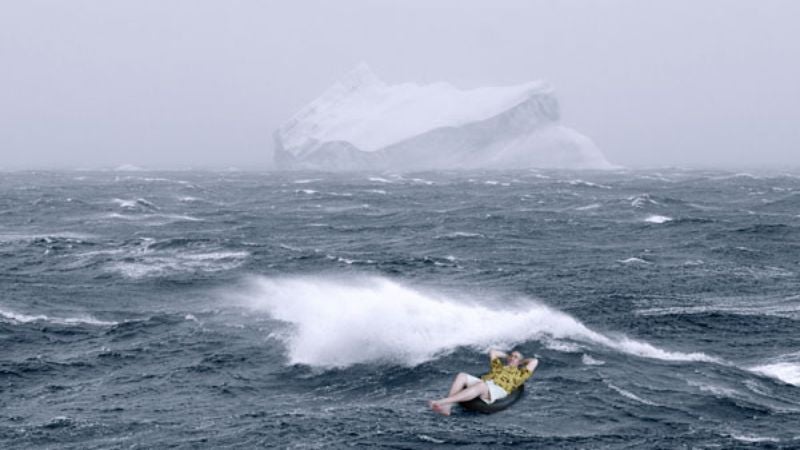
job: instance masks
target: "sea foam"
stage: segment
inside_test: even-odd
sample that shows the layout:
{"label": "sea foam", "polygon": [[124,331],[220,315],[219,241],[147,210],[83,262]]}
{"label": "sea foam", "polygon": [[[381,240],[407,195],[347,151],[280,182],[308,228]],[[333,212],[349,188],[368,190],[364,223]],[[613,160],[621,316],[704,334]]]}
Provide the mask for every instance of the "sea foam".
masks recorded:
{"label": "sea foam", "polygon": [[653,406],[660,406],[656,403],[638,396],[631,392],[623,389],[614,385],[610,383],[606,383],[608,387],[624,397],[646,405]]}
{"label": "sea foam", "polygon": [[58,317],[51,317],[44,315],[32,315],[14,312],[8,310],[0,309],[0,320],[16,323],[44,322],[62,325],[81,325],[110,326],[117,325],[117,322],[111,321],[103,321],[87,315],[86,316],[62,318]]}
{"label": "sea foam", "polygon": [[674,220],[671,218],[666,216],[658,215],[651,215],[644,219],[645,222],[659,224],[665,223]]}
{"label": "sea foam", "polygon": [[754,372],[778,379],[786,383],[791,384],[796,386],[800,386],[800,363],[794,362],[778,362],[770,364],[766,364],[753,367],[750,370]]}
{"label": "sea foam", "polygon": [[386,278],[370,277],[327,278],[309,277],[270,278],[260,277],[253,279],[250,288],[236,296],[234,301],[240,305],[267,313],[273,318],[293,325],[290,332],[273,334],[286,345],[290,363],[324,367],[345,367],[353,364],[385,361],[412,366],[427,361],[461,346],[466,346],[484,350],[492,346],[512,346],[530,340],[565,339],[604,346],[635,356],[672,361],[719,361],[702,353],[684,353],[666,350],[623,336],[610,336],[593,331],[574,318],[532,299],[522,299],[513,307],[504,308],[429,290],[415,289]]}

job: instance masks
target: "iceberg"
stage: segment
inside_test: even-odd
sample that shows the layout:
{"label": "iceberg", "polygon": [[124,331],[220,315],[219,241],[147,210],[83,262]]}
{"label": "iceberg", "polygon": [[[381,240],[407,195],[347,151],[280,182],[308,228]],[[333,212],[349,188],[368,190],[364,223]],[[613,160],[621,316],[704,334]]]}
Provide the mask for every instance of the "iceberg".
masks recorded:
{"label": "iceberg", "polygon": [[275,149],[274,158],[277,167],[294,169],[341,170],[389,169],[394,170],[543,168],[582,169],[609,169],[614,167],[588,137],[559,124],[559,104],[550,85],[540,81],[505,87],[486,87],[462,90],[446,83],[423,85],[408,83],[389,85],[380,80],[363,62],[274,132]]}

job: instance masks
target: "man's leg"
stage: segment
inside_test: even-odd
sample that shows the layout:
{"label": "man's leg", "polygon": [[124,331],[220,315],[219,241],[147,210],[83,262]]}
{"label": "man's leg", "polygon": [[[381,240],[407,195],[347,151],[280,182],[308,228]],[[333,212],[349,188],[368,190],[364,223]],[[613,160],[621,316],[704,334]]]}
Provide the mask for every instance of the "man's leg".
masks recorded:
{"label": "man's leg", "polygon": [[454,395],[435,401],[431,402],[430,406],[434,411],[444,415],[449,415],[453,404],[464,401],[470,400],[477,397],[488,398],[489,392],[488,387],[483,381],[472,385],[458,392]]}
{"label": "man's leg", "polygon": [[470,376],[469,374],[462,372],[456,376],[448,393],[448,398],[454,395],[467,387],[467,381]]}

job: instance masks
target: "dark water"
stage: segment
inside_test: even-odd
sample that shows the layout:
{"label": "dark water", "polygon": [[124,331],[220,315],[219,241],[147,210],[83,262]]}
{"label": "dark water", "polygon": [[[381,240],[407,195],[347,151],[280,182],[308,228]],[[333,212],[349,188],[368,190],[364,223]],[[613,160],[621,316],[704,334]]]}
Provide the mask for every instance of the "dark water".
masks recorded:
{"label": "dark water", "polygon": [[[671,170],[659,172],[568,173],[560,172],[374,174],[150,172],[1,173],[0,186],[0,448],[386,447],[399,448],[518,446],[548,448],[800,448],[800,177],[790,174],[759,175]],[[426,400],[443,395],[458,370],[479,374],[486,370],[486,348],[513,346],[542,360],[524,398],[511,409],[488,417],[459,411],[448,418],[427,411]]]}

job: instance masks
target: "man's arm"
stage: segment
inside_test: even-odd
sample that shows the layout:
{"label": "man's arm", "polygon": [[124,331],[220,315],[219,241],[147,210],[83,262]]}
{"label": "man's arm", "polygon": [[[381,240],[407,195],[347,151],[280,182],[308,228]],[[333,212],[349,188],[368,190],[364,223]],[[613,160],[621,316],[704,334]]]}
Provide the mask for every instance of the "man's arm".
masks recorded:
{"label": "man's arm", "polygon": [[496,358],[506,358],[508,355],[504,352],[495,349],[491,349],[489,353],[490,359],[490,361]]}
{"label": "man's arm", "polygon": [[522,363],[525,364],[525,368],[531,372],[531,373],[534,372],[537,367],[539,362],[537,358],[533,357],[535,358],[531,358],[523,360]]}

